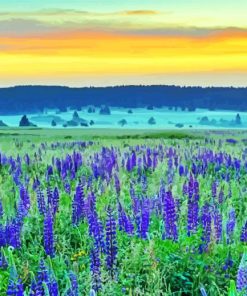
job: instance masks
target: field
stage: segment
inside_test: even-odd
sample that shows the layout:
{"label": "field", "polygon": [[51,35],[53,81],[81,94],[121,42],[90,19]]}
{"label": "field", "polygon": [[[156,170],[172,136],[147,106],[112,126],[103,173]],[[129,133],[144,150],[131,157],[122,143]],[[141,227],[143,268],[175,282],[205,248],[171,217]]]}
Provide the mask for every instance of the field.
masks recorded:
{"label": "field", "polygon": [[74,296],[81,295],[128,296],[203,295],[247,295],[247,254],[245,247],[247,240],[247,218],[246,214],[247,188],[247,131],[201,131],[197,130],[169,131],[108,130],[50,129],[1,129],[0,137],[0,295],[61,295]]}

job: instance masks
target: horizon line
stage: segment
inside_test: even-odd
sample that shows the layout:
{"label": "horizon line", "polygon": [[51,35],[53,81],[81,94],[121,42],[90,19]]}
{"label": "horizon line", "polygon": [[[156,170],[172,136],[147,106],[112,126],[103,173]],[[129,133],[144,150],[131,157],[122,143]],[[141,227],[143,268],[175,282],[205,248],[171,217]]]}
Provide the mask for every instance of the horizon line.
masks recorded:
{"label": "horizon line", "polygon": [[104,88],[125,87],[152,87],[157,86],[170,87],[191,88],[232,88],[236,89],[243,88],[247,88],[247,84],[246,86],[235,86],[231,85],[227,86],[213,85],[194,85],[164,84],[123,84],[109,85],[101,86],[93,85],[87,86],[89,85],[79,86],[66,85],[58,84],[15,84],[17,85],[0,86],[0,89],[12,88],[23,87],[59,87],[75,89],[76,88],[80,89],[83,88]]}

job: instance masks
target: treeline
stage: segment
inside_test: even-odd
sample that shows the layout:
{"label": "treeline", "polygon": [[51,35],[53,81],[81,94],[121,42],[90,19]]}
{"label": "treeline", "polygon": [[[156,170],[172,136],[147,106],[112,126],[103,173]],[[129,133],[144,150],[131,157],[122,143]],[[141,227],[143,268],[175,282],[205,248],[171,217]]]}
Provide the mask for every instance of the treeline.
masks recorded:
{"label": "treeline", "polygon": [[118,107],[126,107],[128,108],[152,106],[157,107],[167,106],[171,108],[177,108],[186,109],[192,111],[198,108],[206,108],[211,110],[220,109],[242,111],[247,111],[247,88],[236,88],[214,87],[210,88],[169,86],[128,86],[106,87],[73,88],[57,86],[16,86],[18,87],[0,88],[0,114],[6,114],[27,113],[31,112],[42,111],[46,108],[57,108],[64,112],[69,107],[75,109],[79,109],[83,106],[90,105],[98,106],[103,105]]}

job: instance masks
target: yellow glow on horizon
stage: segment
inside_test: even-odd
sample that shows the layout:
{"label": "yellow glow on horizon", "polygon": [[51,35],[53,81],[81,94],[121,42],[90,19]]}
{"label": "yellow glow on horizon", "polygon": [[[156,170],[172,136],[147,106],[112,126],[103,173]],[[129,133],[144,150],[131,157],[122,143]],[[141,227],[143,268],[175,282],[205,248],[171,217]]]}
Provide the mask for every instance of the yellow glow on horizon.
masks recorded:
{"label": "yellow glow on horizon", "polygon": [[129,75],[166,74],[208,72],[220,72],[224,73],[239,72],[247,72],[247,32],[229,32],[227,33],[201,37],[179,36],[139,36],[99,33],[77,33],[65,35],[52,35],[44,37],[0,38],[0,43],[3,48],[0,52],[0,80],[8,80],[20,77],[27,81],[42,79],[46,77],[52,77],[61,78],[61,83],[74,77],[92,77],[92,85],[94,76],[105,75],[111,76],[118,75]]}

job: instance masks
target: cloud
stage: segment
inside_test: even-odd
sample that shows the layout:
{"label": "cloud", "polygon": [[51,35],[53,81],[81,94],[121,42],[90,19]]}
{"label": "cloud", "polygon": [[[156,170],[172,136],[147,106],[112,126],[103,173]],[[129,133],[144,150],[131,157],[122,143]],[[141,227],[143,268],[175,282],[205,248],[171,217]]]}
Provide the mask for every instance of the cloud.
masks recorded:
{"label": "cloud", "polygon": [[35,34],[37,35],[41,34],[45,34],[54,32],[59,30],[55,26],[47,25],[46,23],[35,20],[19,19],[12,19],[8,20],[0,21],[0,36],[10,37],[15,36],[23,36]]}
{"label": "cloud", "polygon": [[66,20],[60,21],[53,21],[22,18],[13,18],[5,20],[0,20],[0,36],[9,38],[16,37],[47,37],[55,35],[58,36],[67,36],[77,34],[86,33],[91,34],[100,32],[101,33],[120,35],[139,36],[158,36],[203,38],[207,37],[235,35],[247,35],[247,29],[230,27],[226,28],[214,27],[209,28],[197,27],[183,26],[183,24],[174,25],[169,23],[165,24],[159,23],[150,25],[149,23],[138,23],[116,19],[103,19],[95,18],[91,19],[86,17],[78,20],[70,21]]}
{"label": "cloud", "polygon": [[122,14],[129,15],[135,15],[133,16],[140,15],[157,15],[161,13],[159,11],[151,10],[128,10],[130,11],[126,11]]}

